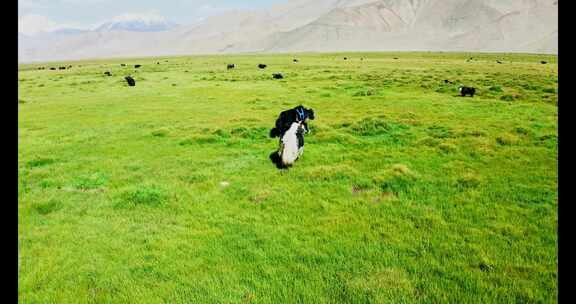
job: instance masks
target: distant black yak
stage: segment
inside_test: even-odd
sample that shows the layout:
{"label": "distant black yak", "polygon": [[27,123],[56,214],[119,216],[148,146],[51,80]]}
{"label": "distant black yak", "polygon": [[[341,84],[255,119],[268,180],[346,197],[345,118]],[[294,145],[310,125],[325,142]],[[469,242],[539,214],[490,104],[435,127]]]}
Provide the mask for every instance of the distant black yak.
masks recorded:
{"label": "distant black yak", "polygon": [[112,76],[110,72],[108,71],[107,71],[103,73],[105,74],[103,75]]}
{"label": "distant black yak", "polygon": [[126,66],[126,64],[122,63],[121,65],[122,67]]}
{"label": "distant black yak", "polygon": [[65,66],[61,66],[60,65],[59,70],[64,70],[67,68]]}
{"label": "distant black yak", "polygon": [[135,68],[139,68],[143,65],[137,64],[133,67]]}
{"label": "distant black yak", "polygon": [[542,61],[539,63],[543,64],[547,64],[547,62],[546,61]]}
{"label": "distant black yak", "polygon": [[263,69],[267,67],[267,65],[265,64],[258,64],[258,67],[261,69]]}
{"label": "distant black yak", "polygon": [[273,76],[274,79],[283,79],[283,75],[280,73],[274,73]]}
{"label": "distant black yak", "polygon": [[56,70],[56,68],[54,67],[50,67],[50,70]]}
{"label": "distant black yak", "polygon": [[297,59],[293,59],[293,63],[296,63],[300,61]]}
{"label": "distant black yak", "polygon": [[498,60],[495,61],[499,64],[502,64],[502,62]]}
{"label": "distant black yak", "polygon": [[235,64],[227,64],[227,70],[234,69],[236,67]]}
{"label": "distant black yak", "polygon": [[135,86],[135,80],[130,76],[126,76],[125,79],[127,82],[129,86]]}
{"label": "distant black yak", "polygon": [[459,89],[461,96],[463,96],[470,95],[470,97],[473,97],[475,93],[475,88],[471,87],[461,86]]}

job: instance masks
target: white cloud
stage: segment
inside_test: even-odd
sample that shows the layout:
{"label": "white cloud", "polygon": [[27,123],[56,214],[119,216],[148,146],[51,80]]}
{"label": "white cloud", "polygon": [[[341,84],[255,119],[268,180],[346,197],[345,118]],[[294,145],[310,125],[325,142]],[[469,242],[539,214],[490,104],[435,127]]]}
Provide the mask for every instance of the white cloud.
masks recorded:
{"label": "white cloud", "polygon": [[36,14],[29,14],[18,18],[18,32],[27,35],[33,35],[37,34],[41,32],[47,32],[54,31],[60,29],[66,28],[81,29],[87,29],[88,27],[75,23],[58,23],[51,19],[45,16]]}
{"label": "white cloud", "polygon": [[21,17],[19,17],[18,24],[18,32],[23,34],[32,35],[42,31],[49,31],[54,30],[58,26],[56,22],[45,16],[33,14],[29,14]]}
{"label": "white cloud", "polygon": [[137,20],[155,22],[161,22],[166,20],[167,19],[163,16],[153,11],[149,11],[151,12],[139,13],[130,13],[117,16],[113,17],[111,21],[128,21]]}
{"label": "white cloud", "polygon": [[65,28],[91,30],[93,30],[107,23],[111,22],[142,21],[146,23],[157,23],[166,22],[166,18],[155,11],[145,11],[147,12],[133,13],[128,13],[116,16],[112,18],[103,21],[88,25],[84,25],[76,23],[59,23],[45,16],[37,14],[30,14],[19,17],[18,24],[18,32],[27,35],[32,36],[44,32],[49,32]]}
{"label": "white cloud", "polygon": [[18,0],[18,6],[24,9],[39,9],[44,8],[48,5],[47,1],[43,0]]}

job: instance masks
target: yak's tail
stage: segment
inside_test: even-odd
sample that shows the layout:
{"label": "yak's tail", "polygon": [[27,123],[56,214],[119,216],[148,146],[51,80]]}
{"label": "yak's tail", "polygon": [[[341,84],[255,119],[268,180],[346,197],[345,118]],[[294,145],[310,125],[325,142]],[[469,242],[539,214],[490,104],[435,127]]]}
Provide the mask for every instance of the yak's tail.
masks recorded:
{"label": "yak's tail", "polygon": [[277,137],[279,136],[278,131],[278,129],[276,128],[272,128],[270,131],[270,137],[272,138]]}

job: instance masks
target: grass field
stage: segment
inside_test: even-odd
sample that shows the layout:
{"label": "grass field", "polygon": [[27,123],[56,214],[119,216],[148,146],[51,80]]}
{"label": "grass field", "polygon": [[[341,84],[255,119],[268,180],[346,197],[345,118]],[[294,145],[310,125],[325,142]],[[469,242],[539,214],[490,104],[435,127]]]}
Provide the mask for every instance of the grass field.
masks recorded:
{"label": "grass field", "polygon": [[[557,303],[557,87],[558,77],[557,56],[536,55],[431,53],[349,53],[345,54],[297,54],[298,64],[288,55],[199,56],[72,62],[70,70],[37,70],[39,63],[19,66],[19,303]],[[301,104],[315,110],[303,157],[289,170],[277,170],[268,157],[278,146],[278,140],[267,137],[279,112]],[[477,87],[476,97],[458,97],[458,84]],[[136,80],[136,87],[128,87],[123,78],[130,73]],[[272,80],[272,72],[283,72],[285,80]],[[236,70],[226,71],[226,63],[238,64]],[[259,62],[269,65],[265,71],[256,67]],[[40,64],[58,67],[60,63]]]}

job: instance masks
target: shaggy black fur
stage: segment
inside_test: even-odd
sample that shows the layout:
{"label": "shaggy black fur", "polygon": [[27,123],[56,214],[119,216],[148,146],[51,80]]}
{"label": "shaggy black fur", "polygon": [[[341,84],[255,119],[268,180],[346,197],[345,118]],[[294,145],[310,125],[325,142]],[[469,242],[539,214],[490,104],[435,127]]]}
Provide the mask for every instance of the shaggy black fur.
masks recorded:
{"label": "shaggy black fur", "polygon": [[471,95],[469,96],[472,97],[473,97],[475,93],[475,88],[471,87],[466,87],[464,86],[460,88],[460,92],[461,96]]}
{"label": "shaggy black fur", "polygon": [[[292,109],[281,112],[275,123],[275,127],[271,129],[270,133],[270,137],[281,137],[290,127],[293,122],[303,121],[303,125],[306,132],[310,131],[307,124],[308,119],[313,120],[315,119],[315,117],[313,109],[306,109],[304,106],[300,105]],[[303,120],[298,113],[298,112],[304,113]],[[303,143],[303,136],[302,141]]]}
{"label": "shaggy black fur", "polygon": [[257,66],[261,69],[263,69],[267,67],[267,65],[265,64],[260,64]]}
{"label": "shaggy black fur", "polygon": [[287,166],[283,165],[281,159],[281,158],[277,151],[273,151],[269,156],[270,160],[275,164],[278,169],[287,169]]}
{"label": "shaggy black fur", "polygon": [[135,80],[130,76],[126,76],[125,79],[127,82],[129,86],[135,86]]}
{"label": "shaggy black fur", "polygon": [[280,73],[274,73],[273,76],[274,79],[283,79],[283,75]]}

